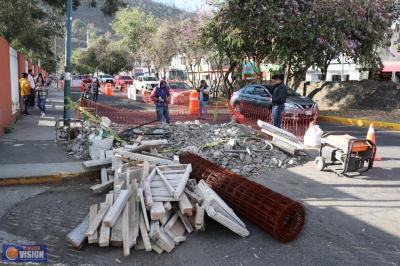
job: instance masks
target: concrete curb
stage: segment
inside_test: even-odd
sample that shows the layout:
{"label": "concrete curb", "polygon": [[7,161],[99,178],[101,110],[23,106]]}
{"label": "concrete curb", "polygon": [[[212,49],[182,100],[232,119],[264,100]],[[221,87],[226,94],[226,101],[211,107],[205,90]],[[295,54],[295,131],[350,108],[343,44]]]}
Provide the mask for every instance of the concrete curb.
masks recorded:
{"label": "concrete curb", "polygon": [[369,127],[372,122],[375,128],[391,129],[390,130],[400,131],[400,123],[396,123],[379,121],[372,120],[358,119],[341,117],[333,116],[318,116],[318,122],[324,122],[338,124],[350,125],[354,126],[363,127]]}
{"label": "concrete curb", "polygon": [[92,171],[83,172],[75,173],[66,173],[54,174],[39,176],[28,176],[30,177],[25,176],[8,178],[0,178],[0,186],[26,185],[38,184],[55,183],[59,183],[65,181],[87,180],[98,179],[100,175],[100,170],[94,170]]}

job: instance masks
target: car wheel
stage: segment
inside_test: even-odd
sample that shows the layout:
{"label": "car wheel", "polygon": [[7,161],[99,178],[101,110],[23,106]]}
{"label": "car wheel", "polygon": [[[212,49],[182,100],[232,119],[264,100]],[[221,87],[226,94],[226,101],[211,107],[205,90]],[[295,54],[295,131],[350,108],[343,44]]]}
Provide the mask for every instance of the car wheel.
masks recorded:
{"label": "car wheel", "polygon": [[319,171],[323,171],[324,170],[326,166],[324,158],[320,156],[316,157],[315,161],[316,167]]}

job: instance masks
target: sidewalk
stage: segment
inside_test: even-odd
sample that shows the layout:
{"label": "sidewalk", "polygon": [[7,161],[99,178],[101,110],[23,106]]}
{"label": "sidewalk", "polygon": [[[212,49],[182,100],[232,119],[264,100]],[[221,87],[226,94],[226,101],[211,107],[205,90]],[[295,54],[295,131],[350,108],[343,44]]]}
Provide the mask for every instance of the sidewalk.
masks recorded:
{"label": "sidewalk", "polygon": [[57,144],[55,141],[55,124],[58,119],[62,118],[63,114],[63,91],[57,91],[54,87],[49,87],[49,96],[46,103],[46,117],[41,118],[39,107],[30,108],[31,116],[21,116],[13,126],[13,132],[0,139],[0,185],[27,184],[37,183],[56,182],[66,178],[88,176],[93,175],[93,172],[87,172],[83,167],[81,162],[72,157],[66,157],[65,144]]}

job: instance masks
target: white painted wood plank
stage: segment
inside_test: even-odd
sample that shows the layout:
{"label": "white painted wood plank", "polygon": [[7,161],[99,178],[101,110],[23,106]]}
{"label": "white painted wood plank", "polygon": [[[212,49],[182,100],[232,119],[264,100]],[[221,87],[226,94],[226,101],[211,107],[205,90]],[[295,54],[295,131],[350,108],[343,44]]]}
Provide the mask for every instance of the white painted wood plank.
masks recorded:
{"label": "white painted wood plank", "polygon": [[135,153],[127,152],[118,150],[114,150],[114,154],[118,154],[122,156],[123,157],[133,160],[144,161],[152,162],[162,164],[171,164],[174,162],[169,160],[168,160],[146,155]]}
{"label": "white painted wood plank", "polygon": [[126,256],[130,255],[130,236],[129,217],[129,203],[127,203],[123,211],[122,216],[122,230],[123,246],[123,250],[124,256]]}
{"label": "white painted wood plank", "polygon": [[[105,225],[103,221],[100,228],[99,246],[102,247],[109,246],[110,233],[111,229],[110,227]],[[107,194],[105,203],[109,206],[111,206],[113,203],[113,197],[114,197],[113,193],[108,193],[110,194]],[[108,210],[107,213],[109,210],[108,208]]]}
{"label": "white painted wood plank", "polygon": [[77,248],[81,248],[85,242],[87,237],[85,234],[86,231],[89,225],[89,215],[87,215],[81,223],[67,235],[67,239],[72,245],[73,246]]}
{"label": "white painted wood plank", "polygon": [[180,198],[178,203],[180,211],[184,214],[190,216],[192,216],[193,212],[193,207],[190,201],[186,195],[187,194],[183,193]]}
{"label": "white painted wood plank", "polygon": [[161,220],[163,219],[165,215],[165,211],[164,206],[162,202],[154,202],[152,207],[151,208],[151,220]]}
{"label": "white painted wood plank", "polygon": [[187,217],[181,213],[182,212],[178,210],[177,213],[182,222],[185,227],[187,232],[190,233],[194,232],[193,231],[193,228],[191,223]]}
{"label": "white painted wood plank", "polygon": [[169,183],[162,173],[158,168],[156,168],[159,176],[160,176],[161,180],[165,183],[167,189],[171,194],[171,196],[173,196],[175,191],[171,185]]}
{"label": "white painted wood plank", "polygon": [[192,170],[191,164],[188,164],[186,169],[184,173],[181,177],[180,183],[178,185],[176,189],[174,194],[174,198],[179,199],[179,198],[182,194],[189,178],[189,176]]}
{"label": "white painted wood plank", "polygon": [[109,211],[104,218],[103,221],[107,226],[111,227],[113,226],[120,215],[125,205],[129,198],[131,191],[129,190],[121,190],[115,202],[112,206]]}
{"label": "white painted wood plank", "polygon": [[144,220],[144,216],[143,213],[140,213],[140,222],[139,224],[140,232],[145,248],[146,251],[151,251],[152,249],[149,236],[148,235],[147,228]]}
{"label": "white painted wood plank", "polygon": [[94,160],[84,161],[83,164],[86,168],[99,167],[103,167],[111,164],[112,162],[112,161],[109,157],[108,159],[104,159]]}
{"label": "white painted wood plank", "polygon": [[[98,208],[98,204],[95,204],[90,206],[89,217],[89,224],[88,228],[95,222],[95,218],[97,217]],[[97,238],[99,238],[97,229],[98,225],[97,225],[95,230],[93,233],[93,234],[88,235],[88,243],[90,244],[94,243],[98,243],[99,239]]]}
{"label": "white painted wood plank", "polygon": [[138,192],[140,200],[140,203],[142,211],[145,224],[148,231],[150,230],[150,227],[147,213],[145,205],[143,193],[143,189],[142,188],[138,188]]}

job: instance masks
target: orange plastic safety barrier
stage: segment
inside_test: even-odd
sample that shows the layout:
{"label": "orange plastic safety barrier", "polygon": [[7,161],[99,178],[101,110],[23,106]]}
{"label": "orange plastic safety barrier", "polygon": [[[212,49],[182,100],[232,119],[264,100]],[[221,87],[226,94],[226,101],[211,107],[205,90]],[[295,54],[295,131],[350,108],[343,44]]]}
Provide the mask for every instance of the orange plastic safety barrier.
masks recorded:
{"label": "orange plastic safety barrier", "polygon": [[112,96],[113,92],[112,85],[111,83],[106,83],[106,95],[108,96]]}
{"label": "orange plastic safety barrier", "polygon": [[198,115],[199,113],[199,94],[196,90],[192,90],[190,93],[189,98],[189,113],[192,115]]}

